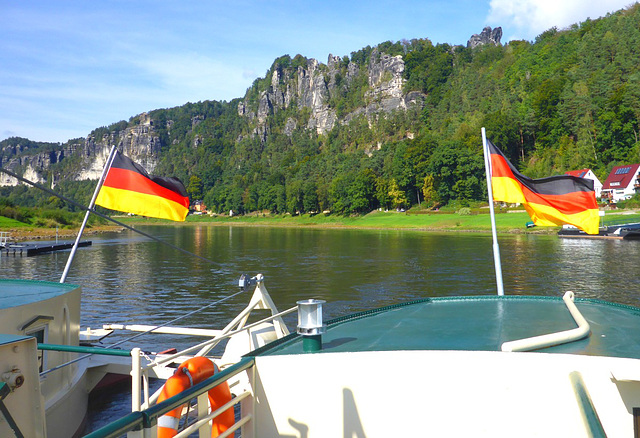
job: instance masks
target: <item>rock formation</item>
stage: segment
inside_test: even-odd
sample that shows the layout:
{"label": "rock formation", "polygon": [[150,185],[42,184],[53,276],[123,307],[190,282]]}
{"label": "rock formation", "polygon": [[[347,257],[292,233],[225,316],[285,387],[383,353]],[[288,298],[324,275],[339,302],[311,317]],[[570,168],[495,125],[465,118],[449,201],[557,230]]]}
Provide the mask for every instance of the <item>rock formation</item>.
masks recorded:
{"label": "rock formation", "polygon": [[493,29],[487,25],[480,34],[475,34],[471,36],[467,43],[467,48],[474,48],[478,46],[487,44],[500,45],[500,40],[502,36],[502,28],[498,27],[492,30]]}
{"label": "rock formation", "polygon": [[[309,130],[321,135],[326,134],[338,124],[348,124],[357,117],[367,117],[370,124],[380,114],[422,105],[425,96],[419,92],[404,93],[403,89],[405,65],[402,56],[391,56],[373,48],[367,62],[358,64],[345,57],[329,55],[327,65],[298,55],[293,60],[287,56],[276,62],[258,88],[250,89],[237,106],[237,114],[248,122],[248,131],[238,134],[237,143],[249,136],[257,137],[264,144],[274,128],[291,137],[296,130]],[[153,120],[149,114],[143,113],[126,122],[95,130],[85,138],[70,141],[63,145],[53,145],[54,152],[39,152],[19,145],[0,151],[0,165],[39,183],[50,181],[54,184],[61,179],[83,180],[99,178],[111,148],[115,143],[118,149],[152,173],[157,166],[162,147],[169,147],[180,142],[177,138],[169,139],[175,122],[169,119]],[[339,113],[335,105],[352,91],[357,87],[360,102]],[[206,119],[206,115],[192,114],[190,121],[191,132]],[[274,114],[291,109],[279,127],[274,125]],[[190,147],[197,148],[205,142],[201,135],[194,135],[190,140]],[[18,181],[3,174],[0,177],[0,185],[16,185]],[[61,165],[65,157],[77,157]],[[153,123],[163,123],[157,128]]]}
{"label": "rock formation", "polygon": [[[84,139],[68,142],[59,150],[50,152],[30,153],[19,145],[9,150],[5,149],[0,157],[0,165],[23,176],[33,182],[44,183],[49,179],[55,184],[63,175],[65,179],[80,180],[97,180],[101,174],[112,146],[116,144],[118,149],[138,163],[151,173],[157,164],[161,147],[160,140],[154,129],[152,121],[148,115],[144,113],[139,116],[139,124],[127,128],[121,131],[110,132],[101,138],[96,138],[90,135]],[[71,174],[67,173],[60,175],[52,170],[52,165],[59,164],[65,159],[77,155],[80,163],[74,167],[75,171]],[[17,180],[3,173],[0,177],[0,186],[17,185]]]}
{"label": "rock formation", "polygon": [[[320,63],[315,59],[307,59],[304,66],[298,66],[294,71],[292,67],[274,66],[269,87],[260,94],[257,105],[252,105],[247,97],[238,103],[238,114],[255,124],[252,133],[264,140],[271,130],[267,120],[270,116],[293,105],[299,110],[309,109],[309,117],[305,127],[321,135],[327,133],[338,123],[348,124],[355,117],[363,114],[369,117],[381,112],[390,112],[394,110],[406,110],[408,106],[422,104],[421,93],[410,93],[406,95],[403,90],[404,81],[404,62],[401,56],[392,56],[379,52],[375,47],[365,68],[369,87],[365,94],[366,105],[356,109],[339,120],[337,112],[330,104],[331,96],[337,96],[350,87],[353,80],[360,74],[363,67],[342,58],[330,54],[326,65]],[[299,125],[292,119],[288,119],[284,131],[289,136]]]}

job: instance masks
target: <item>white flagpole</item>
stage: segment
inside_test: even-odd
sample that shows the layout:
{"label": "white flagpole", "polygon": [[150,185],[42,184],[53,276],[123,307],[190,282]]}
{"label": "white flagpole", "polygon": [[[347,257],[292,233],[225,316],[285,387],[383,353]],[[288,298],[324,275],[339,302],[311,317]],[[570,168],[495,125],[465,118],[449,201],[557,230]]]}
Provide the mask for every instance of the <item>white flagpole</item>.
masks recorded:
{"label": "white flagpole", "polygon": [[497,288],[497,294],[500,296],[504,295],[504,291],[499,246],[497,236],[492,188],[491,177],[491,165],[489,157],[489,153],[487,144],[485,128],[481,127],[484,159],[485,164],[487,183],[488,196],[490,211],[493,240],[493,250]]}
{"label": "white flagpole", "polygon": [[90,214],[90,210],[94,208],[96,199],[104,181],[108,171],[110,168],[116,152],[116,145],[114,145],[111,150],[107,159],[101,176],[94,191],[93,196],[87,210],[83,221],[71,251],[59,283],[64,283],[78,247],[80,240],[86,225]]}

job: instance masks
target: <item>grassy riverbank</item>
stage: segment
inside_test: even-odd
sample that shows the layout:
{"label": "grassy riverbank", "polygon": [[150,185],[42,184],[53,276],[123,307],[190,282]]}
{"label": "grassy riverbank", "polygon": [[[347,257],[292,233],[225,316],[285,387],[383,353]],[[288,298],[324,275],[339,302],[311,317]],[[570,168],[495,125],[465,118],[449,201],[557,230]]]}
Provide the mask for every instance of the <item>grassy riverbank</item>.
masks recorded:
{"label": "grassy riverbank", "polygon": [[[490,216],[486,214],[463,215],[456,213],[442,213],[420,214],[401,212],[382,212],[376,211],[363,216],[346,217],[322,214],[293,216],[289,215],[275,215],[263,214],[230,217],[226,215],[211,216],[203,215],[189,215],[185,223],[192,224],[289,227],[387,229],[412,229],[428,231],[448,231],[491,232]],[[496,215],[496,226],[500,233],[546,232],[551,233],[557,232],[558,228],[539,228],[527,229],[525,224],[531,220],[527,213],[523,211]],[[169,221],[137,217],[119,218],[127,224],[165,224]]]}
{"label": "grassy riverbank", "polygon": [[[407,229],[446,232],[491,232],[490,214],[462,214],[451,212],[414,213],[410,212],[383,212],[375,211],[363,216],[349,217],[322,214],[293,216],[283,215],[257,214],[231,217],[226,215],[211,216],[205,215],[189,215],[185,223],[177,223],[169,221],[151,218],[120,216],[114,218],[130,226],[143,225],[175,225],[246,226],[295,227],[314,228],[394,229]],[[512,233],[555,234],[560,227],[540,227],[526,228],[526,223],[531,220],[525,211],[512,211],[512,212],[496,214],[496,226],[499,233]],[[55,238],[56,228],[36,227],[0,216],[0,231],[9,231],[13,240],[26,240]],[[606,212],[605,223],[640,222],[640,215],[633,211]],[[99,225],[88,229],[87,234],[109,231],[120,230],[118,226]],[[75,236],[77,228],[58,229],[59,237],[66,238]]]}

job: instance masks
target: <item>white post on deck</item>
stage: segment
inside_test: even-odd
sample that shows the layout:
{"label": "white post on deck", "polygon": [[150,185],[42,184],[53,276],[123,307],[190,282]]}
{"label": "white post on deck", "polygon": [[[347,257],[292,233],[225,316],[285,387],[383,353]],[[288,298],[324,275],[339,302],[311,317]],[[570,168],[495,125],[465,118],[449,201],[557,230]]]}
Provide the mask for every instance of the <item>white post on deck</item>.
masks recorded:
{"label": "white post on deck", "polygon": [[78,247],[82,234],[84,230],[90,214],[90,210],[94,208],[96,199],[104,181],[108,171],[110,168],[116,152],[116,144],[112,148],[106,161],[104,169],[95,189],[93,196],[87,210],[83,221],[71,251],[59,283],[64,283],[68,274],[72,262]]}
{"label": "white post on deck", "polygon": [[138,347],[136,347],[131,350],[132,364],[131,374],[132,378],[132,412],[136,412],[141,410],[141,349]]}
{"label": "white post on deck", "polygon": [[496,227],[491,178],[492,173],[491,170],[491,165],[487,143],[485,129],[483,126],[481,129],[483,145],[483,151],[485,164],[487,183],[488,196],[492,229],[493,243],[493,250],[495,270],[496,275],[497,293],[500,296],[504,295],[503,280],[502,276],[501,261]]}

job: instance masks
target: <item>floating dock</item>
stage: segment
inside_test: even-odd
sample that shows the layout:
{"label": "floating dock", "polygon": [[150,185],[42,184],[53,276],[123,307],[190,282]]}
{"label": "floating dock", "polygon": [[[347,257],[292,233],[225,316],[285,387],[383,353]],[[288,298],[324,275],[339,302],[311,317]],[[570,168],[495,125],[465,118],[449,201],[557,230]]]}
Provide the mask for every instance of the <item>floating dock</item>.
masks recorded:
{"label": "floating dock", "polygon": [[[73,246],[73,242],[48,242],[36,243],[26,242],[24,243],[16,243],[10,244],[0,247],[0,255],[27,256],[32,256],[44,253],[71,249]],[[80,241],[78,247],[84,247],[92,245],[92,241]]]}

